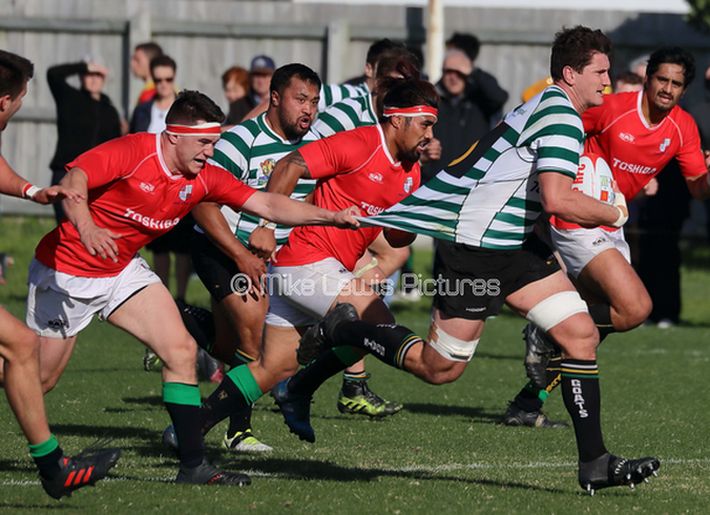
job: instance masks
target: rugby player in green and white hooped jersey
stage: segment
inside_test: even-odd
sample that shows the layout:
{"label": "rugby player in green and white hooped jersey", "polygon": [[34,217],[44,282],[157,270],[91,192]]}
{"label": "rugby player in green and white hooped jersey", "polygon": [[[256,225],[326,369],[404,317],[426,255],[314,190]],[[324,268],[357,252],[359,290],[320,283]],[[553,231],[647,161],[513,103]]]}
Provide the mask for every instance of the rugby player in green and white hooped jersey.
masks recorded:
{"label": "rugby player in green and white hooped jersey", "polygon": [[[268,297],[259,287],[266,271],[266,260],[249,252],[249,236],[258,226],[271,223],[215,204],[202,203],[192,212],[199,226],[192,247],[194,269],[211,294],[215,333],[214,337],[204,337],[211,325],[199,309],[188,306],[183,313],[187,325],[200,345],[222,362],[232,365],[248,362],[258,358]],[[269,107],[265,113],[237,125],[221,135],[211,162],[226,169],[247,184],[257,189],[265,189],[270,174],[279,159],[304,144],[320,138],[310,129],[317,112],[321,82],[316,72],[301,64],[288,64],[276,70],[271,81]],[[252,434],[249,412],[233,414],[222,444],[229,450],[244,452],[271,451],[270,447],[258,441]],[[301,180],[291,198],[302,200],[313,190],[316,180]],[[277,226],[275,230],[279,245],[287,240],[290,227]],[[226,226],[235,237],[226,238],[213,228]]]}
{"label": "rugby player in green and white hooped jersey", "polygon": [[[373,354],[385,363],[407,371],[432,384],[444,384],[458,379],[472,358],[488,317],[496,315],[504,303],[547,332],[562,347],[561,382],[564,402],[574,426],[578,453],[578,480],[581,487],[591,493],[600,488],[625,485],[634,486],[656,472],[661,463],[656,458],[626,459],[610,454],[604,444],[600,422],[601,399],[596,356],[599,334],[586,305],[553,256],[551,250],[531,232],[533,223],[543,211],[582,226],[609,225],[621,227],[629,215],[622,194],[610,206],[572,189],[583,138],[580,114],[592,106],[601,105],[604,88],[609,85],[609,65],[610,41],[601,31],[579,26],[557,33],[552,49],[550,67],[554,85],[507,116],[501,124],[443,171],[400,203],[371,219],[378,225],[420,233],[433,233],[443,240],[441,274],[434,300],[429,335],[426,341],[400,325],[374,325],[357,320],[357,311],[347,304],[341,304],[302,337],[299,352],[308,355],[314,350],[349,345]],[[307,426],[308,420],[299,420],[299,427]]]}

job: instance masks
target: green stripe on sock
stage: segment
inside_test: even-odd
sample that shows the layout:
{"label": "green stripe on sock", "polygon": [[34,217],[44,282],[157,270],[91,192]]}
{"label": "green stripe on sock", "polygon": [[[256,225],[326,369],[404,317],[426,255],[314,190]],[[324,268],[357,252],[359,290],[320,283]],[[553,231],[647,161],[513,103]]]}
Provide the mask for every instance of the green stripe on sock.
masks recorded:
{"label": "green stripe on sock", "polygon": [[28,444],[29,451],[32,458],[38,458],[49,454],[59,447],[56,437],[52,434],[47,441],[37,444]]}
{"label": "green stripe on sock", "polygon": [[539,390],[538,395],[537,395],[539,400],[543,402],[545,402],[549,396],[549,392],[545,391],[547,390],[541,389],[543,390]]}
{"label": "green stripe on sock", "polygon": [[231,380],[244,396],[247,401],[251,404],[255,403],[258,399],[262,397],[263,393],[250,370],[246,365],[241,365],[231,370],[227,373],[227,377]]}
{"label": "green stripe on sock", "polygon": [[163,383],[163,390],[162,395],[164,403],[169,403],[181,405],[196,406],[201,406],[201,397],[198,385],[192,385],[181,383],[165,382],[167,383]]}
{"label": "green stripe on sock", "polygon": [[363,356],[355,347],[347,346],[340,346],[332,349],[335,354],[338,358],[344,365],[349,366],[354,364],[361,360]]}
{"label": "green stripe on sock", "polygon": [[599,377],[598,374],[585,375],[581,374],[561,373],[562,377],[570,378],[585,379],[590,379],[594,380],[594,379],[598,380]]}

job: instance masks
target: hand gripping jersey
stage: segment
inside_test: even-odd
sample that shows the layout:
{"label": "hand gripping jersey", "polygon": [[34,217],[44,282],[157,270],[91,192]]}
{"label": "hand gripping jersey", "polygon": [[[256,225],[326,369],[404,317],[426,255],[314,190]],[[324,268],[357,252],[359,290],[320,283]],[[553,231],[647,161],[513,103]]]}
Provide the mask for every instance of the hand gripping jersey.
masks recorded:
{"label": "hand gripping jersey", "polygon": [[[382,129],[378,124],[344,132],[306,145],[299,150],[305,161],[312,178],[319,179],[314,194],[314,205],[337,211],[355,205],[364,216],[377,214],[406,197],[420,185],[420,168],[418,163],[403,163],[394,161],[386,146]],[[333,256],[349,270],[353,269],[356,262],[382,230],[378,227],[370,227],[353,230],[321,226],[301,226],[293,230],[288,241],[276,255],[276,265],[281,266],[296,266],[313,263]]]}
{"label": "hand gripping jersey", "polygon": [[[609,165],[620,190],[628,200],[634,198],[643,187],[669,163],[675,157],[685,178],[701,175],[707,172],[702,151],[697,127],[691,116],[679,106],[675,106],[659,124],[653,127],[648,125],[641,111],[643,91],[605,95],[603,104],[587,110],[582,116],[586,137],[585,150],[603,156]],[[560,229],[573,229],[581,227],[552,217],[550,222]]]}
{"label": "hand gripping jersey", "polygon": [[81,242],[78,230],[66,219],[39,242],[35,257],[43,264],[58,271],[81,277],[109,277],[119,274],[145,244],[167,232],[199,202],[205,200],[226,204],[238,209],[256,191],[223,170],[208,164],[197,176],[191,177],[171,173],[163,160],[159,134],[140,133],[111,140],[81,155],[67,166],[67,171],[77,166],[88,176],[89,210],[96,225],[122,235],[115,241],[118,247],[118,262],[91,255]]}

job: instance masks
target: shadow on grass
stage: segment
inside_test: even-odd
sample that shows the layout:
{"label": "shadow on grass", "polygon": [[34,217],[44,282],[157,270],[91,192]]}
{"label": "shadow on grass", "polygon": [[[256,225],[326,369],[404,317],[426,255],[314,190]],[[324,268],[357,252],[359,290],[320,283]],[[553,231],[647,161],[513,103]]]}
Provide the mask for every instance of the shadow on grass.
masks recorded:
{"label": "shadow on grass", "polygon": [[411,403],[407,402],[404,406],[404,411],[418,414],[435,415],[458,416],[473,420],[482,423],[496,424],[500,422],[502,416],[502,412],[491,413],[486,411],[481,408],[469,406],[457,406],[427,403]]}
{"label": "shadow on grass", "polygon": [[[248,462],[231,462],[225,463],[226,468],[235,470],[247,468],[251,471],[276,476],[280,479],[309,481],[314,480],[346,482],[368,482],[377,480],[381,478],[393,478],[423,481],[447,481],[485,486],[512,488],[524,491],[532,491],[564,494],[568,494],[567,490],[557,488],[543,487],[512,481],[503,481],[480,478],[469,478],[452,475],[443,469],[441,473],[435,471],[417,470],[416,467],[399,469],[382,467],[345,467],[329,461],[313,460],[300,460],[268,458]],[[485,474],[484,470],[479,474]]]}
{"label": "shadow on grass", "polygon": [[123,426],[99,426],[93,425],[63,424],[51,424],[53,432],[59,435],[65,435],[78,436],[90,438],[115,440],[113,439],[130,439],[159,440],[160,434],[154,430],[147,428]]}
{"label": "shadow on grass", "polygon": [[132,397],[125,397],[121,399],[124,403],[129,404],[134,404],[156,406],[163,407],[164,403],[161,396],[156,395],[154,396]]}
{"label": "shadow on grass", "polygon": [[[31,503],[24,503],[6,502],[0,501],[0,511],[7,509],[42,510],[72,510],[76,511],[79,507],[75,506],[70,506],[58,503],[52,500],[48,496],[48,500],[47,504]],[[37,488],[42,488],[38,486]]]}

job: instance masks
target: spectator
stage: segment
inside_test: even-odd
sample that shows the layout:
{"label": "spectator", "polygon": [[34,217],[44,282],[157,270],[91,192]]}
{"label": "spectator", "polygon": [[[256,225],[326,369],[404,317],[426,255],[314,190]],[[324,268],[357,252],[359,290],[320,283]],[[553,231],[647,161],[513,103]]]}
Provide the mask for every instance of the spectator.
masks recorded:
{"label": "spectator", "polygon": [[471,143],[487,133],[491,127],[492,117],[500,111],[508,97],[507,92],[499,87],[496,80],[490,75],[475,68],[474,63],[466,52],[457,48],[450,48],[445,55],[442,72],[442,79],[436,84],[440,95],[439,110],[439,120],[434,129],[434,137],[442,143],[441,158],[426,163],[423,170],[423,180],[428,180],[449,162],[467,150]]}
{"label": "spectator", "polygon": [[[57,127],[58,138],[55,153],[50,164],[52,172],[52,185],[58,184],[65,173],[64,166],[86,151],[106,141],[121,136],[121,122],[119,114],[109,98],[102,92],[108,72],[107,68],[95,62],[89,61],[51,66],[47,72],[47,80],[56,105]],[[53,204],[57,224],[63,217],[62,204],[58,202]],[[67,78],[79,74],[81,88],[77,89],[67,83]]]}
{"label": "spectator", "polygon": [[251,62],[249,74],[249,90],[245,96],[239,100],[238,99],[232,107],[230,104],[230,120],[235,123],[242,121],[246,115],[262,102],[268,99],[271,77],[276,67],[274,61],[271,57],[264,55],[258,55],[253,58]]}
{"label": "spectator", "polygon": [[165,117],[177,96],[174,84],[176,73],[176,64],[174,60],[165,54],[153,59],[150,63],[150,74],[155,87],[154,95],[152,99],[138,105],[134,111],[131,121],[130,132],[132,133],[145,131],[158,134],[165,129]]}
{"label": "spectator", "polygon": [[156,42],[147,42],[136,45],[132,56],[130,65],[133,75],[144,82],[144,86],[138,98],[136,105],[139,105],[152,99],[155,93],[155,87],[151,78],[150,63],[154,58],[163,55],[163,50]]}
{"label": "spectator", "polygon": [[249,73],[245,68],[234,66],[224,72],[222,76],[222,85],[225,97],[229,105],[228,113],[225,121],[225,125],[234,126],[242,120],[237,118],[239,114],[235,109],[237,106],[237,101],[245,97],[249,91]]}

